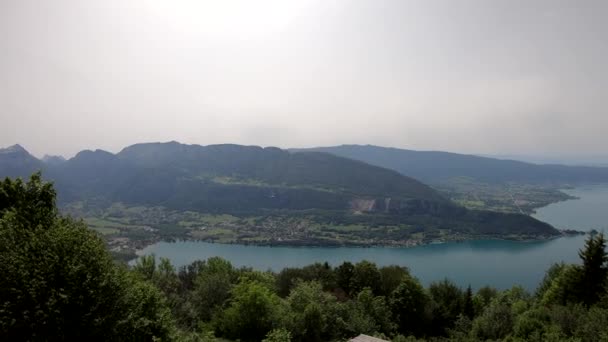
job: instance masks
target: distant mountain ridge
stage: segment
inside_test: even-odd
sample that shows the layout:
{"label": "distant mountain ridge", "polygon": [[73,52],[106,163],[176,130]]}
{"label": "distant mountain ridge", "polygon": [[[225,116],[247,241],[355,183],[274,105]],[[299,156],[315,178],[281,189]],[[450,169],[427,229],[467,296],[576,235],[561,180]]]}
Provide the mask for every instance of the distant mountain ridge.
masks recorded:
{"label": "distant mountain ridge", "polygon": [[[156,200],[163,203],[169,200],[179,188],[186,185],[201,189],[201,184],[206,188],[222,187],[227,191],[238,188],[243,191],[258,191],[262,188],[282,188],[297,192],[319,193],[331,197],[361,197],[365,198],[390,197],[396,200],[423,200],[442,203],[449,202],[431,188],[409,177],[405,177],[394,171],[381,168],[357,161],[317,152],[292,154],[286,151],[271,147],[267,148],[226,144],[205,146],[180,144],[176,142],[132,145],[115,154],[101,150],[84,150],[65,162],[44,164],[20,147],[1,150],[7,158],[0,158],[0,176],[26,176],[38,169],[44,170],[46,176],[54,180],[60,190],[66,191],[75,200],[79,193],[89,196],[95,194],[122,200],[126,199],[135,201],[138,193],[151,191],[158,196]],[[281,192],[275,189],[278,193],[273,196],[279,201]]]}
{"label": "distant mountain ridge", "polygon": [[38,159],[32,155],[19,144],[15,144],[6,148],[0,149],[0,173],[2,177],[16,177],[28,175],[39,170],[43,167],[43,163]]}
{"label": "distant mountain ridge", "polygon": [[321,147],[306,149],[291,149],[292,152],[313,151],[330,153],[339,156],[362,161],[374,165],[394,170],[404,175],[429,183],[440,183],[455,177],[468,177],[482,182],[493,183],[506,183],[510,182],[533,183],[608,182],[608,168],[583,166],[547,165],[534,164],[525,162],[437,151],[418,151],[367,145],[343,145],[339,146]]}
{"label": "distant mountain ridge", "polygon": [[132,206],[164,207],[173,210],[256,216],[275,215],[312,215],[327,223],[337,220],[361,223],[367,225],[408,225],[412,227],[432,227],[436,232],[454,230],[464,234],[494,234],[516,236],[554,236],[559,232],[549,225],[523,215],[468,210],[455,204],[427,185],[392,170],[355,160],[317,151],[294,153],[274,147],[243,146],[230,144],[203,146],[170,142],[137,144],[127,147],[117,154],[101,150],[84,150],[67,161],[56,163],[43,163],[21,148],[0,149],[0,176],[27,176],[38,169],[42,169],[44,177],[55,182],[61,203],[85,202],[102,208],[117,202]]}
{"label": "distant mountain ridge", "polygon": [[44,155],[41,161],[48,164],[60,164],[66,161],[66,159],[62,156],[48,155]]}

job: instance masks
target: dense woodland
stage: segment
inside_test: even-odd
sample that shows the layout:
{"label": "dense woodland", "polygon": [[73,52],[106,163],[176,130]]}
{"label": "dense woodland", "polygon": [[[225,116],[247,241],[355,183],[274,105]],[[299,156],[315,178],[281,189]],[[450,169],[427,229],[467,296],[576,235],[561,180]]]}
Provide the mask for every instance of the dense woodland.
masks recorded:
{"label": "dense woodland", "polygon": [[550,268],[535,293],[529,293],[516,286],[504,292],[486,286],[475,291],[460,288],[447,280],[425,287],[402,266],[379,267],[369,262],[347,263],[334,267],[327,264],[315,264],[300,268],[288,268],[276,273],[234,267],[226,260],[214,257],[176,270],[168,260],[145,256],[132,268],[112,260],[101,239],[82,222],[58,214],[55,190],[37,174],[28,181],[6,179],[0,182],[0,332],[0,341],[82,340],[275,341],[344,341],[361,333],[378,336],[393,341],[466,341],[489,340],[520,341],[589,341],[608,340],[608,293],[606,289],[608,266],[605,237],[601,234],[590,237],[580,251],[581,265],[558,264]]}

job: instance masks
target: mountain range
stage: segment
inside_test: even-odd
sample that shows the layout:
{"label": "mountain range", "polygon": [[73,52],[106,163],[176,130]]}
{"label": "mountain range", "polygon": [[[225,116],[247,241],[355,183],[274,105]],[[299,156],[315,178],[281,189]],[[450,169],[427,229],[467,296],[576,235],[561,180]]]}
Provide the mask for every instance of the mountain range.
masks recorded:
{"label": "mountain range", "polygon": [[330,153],[339,156],[365,162],[374,165],[394,170],[402,174],[430,184],[445,182],[457,177],[466,177],[480,182],[493,183],[507,183],[512,182],[534,184],[559,184],[608,181],[608,167],[572,166],[549,164],[544,165],[517,161],[437,151],[419,151],[382,147],[370,145],[340,145],[342,146],[321,147],[306,149],[292,149],[293,152],[313,151]]}
{"label": "mountain range", "polygon": [[[377,224],[380,216],[386,225],[407,223],[416,226],[478,234],[549,236],[559,234],[553,227],[525,215],[468,210],[455,204],[424,183],[393,170],[356,160],[319,151],[289,151],[271,147],[244,146],[231,144],[202,146],[171,142],[138,144],[127,147],[117,154],[99,150],[85,150],[68,160],[56,158],[37,159],[19,145],[0,150],[0,176],[23,177],[41,169],[44,177],[53,181],[58,191],[60,204],[84,201],[103,207],[117,202],[129,205],[165,207],[174,210],[247,215],[324,212],[331,212],[329,222],[345,215],[365,224]],[[385,156],[374,161],[385,161],[394,167],[412,162],[389,161],[389,157]],[[432,169],[429,163],[414,168],[416,174],[423,169],[430,173]],[[448,176],[445,170],[438,170],[432,179]],[[336,151],[358,151],[353,147],[341,147]],[[428,175],[421,175],[420,179],[428,179]]]}
{"label": "mountain range", "polygon": [[229,206],[301,209],[315,208],[334,209],[345,209],[353,199],[390,198],[394,201],[424,201],[447,204],[447,200],[429,186],[391,170],[385,169],[354,160],[317,152],[292,153],[276,148],[263,148],[255,146],[226,145],[198,146],[171,142],[165,143],[135,144],[115,154],[101,150],[79,152],[75,157],[65,161],[55,158],[44,161],[35,158],[19,145],[0,150],[0,176],[25,176],[42,169],[45,176],[54,181],[59,191],[61,201],[66,202],[93,197],[103,197],[117,201],[169,205],[187,209],[216,207],[220,210],[224,197],[230,198]]}

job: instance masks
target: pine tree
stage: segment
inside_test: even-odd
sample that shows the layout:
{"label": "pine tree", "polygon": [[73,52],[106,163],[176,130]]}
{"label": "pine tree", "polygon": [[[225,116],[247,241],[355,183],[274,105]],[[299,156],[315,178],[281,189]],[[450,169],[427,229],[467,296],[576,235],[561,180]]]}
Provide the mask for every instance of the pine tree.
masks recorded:
{"label": "pine tree", "polygon": [[608,266],[607,268],[608,255],[605,250],[606,246],[606,241],[603,232],[591,237],[587,240],[584,248],[578,253],[583,263],[581,271],[581,277],[578,289],[580,294],[580,298],[584,304],[589,305],[595,304],[605,290],[605,285],[608,274]]}
{"label": "pine tree", "polygon": [[474,311],[473,296],[471,286],[469,285],[464,295],[463,308],[463,314],[471,320],[474,316]]}

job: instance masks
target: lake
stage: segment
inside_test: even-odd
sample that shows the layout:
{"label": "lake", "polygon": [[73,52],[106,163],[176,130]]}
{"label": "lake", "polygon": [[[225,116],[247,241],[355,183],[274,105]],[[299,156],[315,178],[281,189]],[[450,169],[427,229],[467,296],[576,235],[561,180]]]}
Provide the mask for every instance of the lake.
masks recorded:
{"label": "lake", "polygon": [[538,219],[549,223],[558,228],[568,228],[587,231],[593,229],[600,230],[608,228],[608,185],[602,184],[603,185],[586,186],[563,191],[580,199],[576,200],[570,200],[553,204],[537,210],[537,213],[533,216]]}
{"label": "lake", "polygon": [[[584,245],[585,236],[558,238],[550,241],[524,242],[488,240],[430,245],[411,248],[385,248],[381,247],[365,248],[346,247],[342,248],[314,247],[275,247],[235,245],[188,241],[170,243],[162,242],[149,246],[140,252],[140,256],[153,253],[159,257],[167,257],[177,266],[186,265],[197,259],[204,259],[214,256],[219,256],[231,261],[236,266],[249,266],[256,269],[277,271],[285,267],[302,266],[317,262],[328,262],[334,266],[346,261],[356,262],[362,260],[369,260],[381,265],[396,264],[406,266],[426,285],[432,282],[447,278],[464,287],[470,284],[474,288],[489,285],[502,289],[518,284],[532,292],[542,279],[547,268],[554,263],[562,261],[572,263],[579,262],[577,252]],[[608,186],[583,187],[566,191],[580,199],[553,204],[539,210],[535,217],[550,223],[559,228],[572,228],[581,230],[600,229],[608,223]]]}

